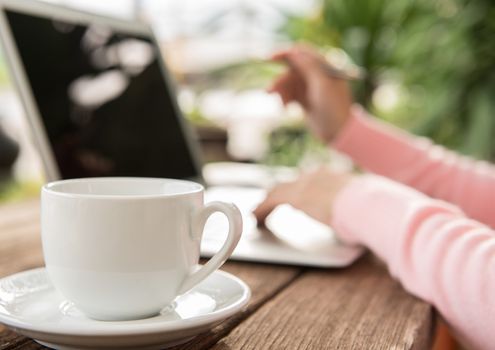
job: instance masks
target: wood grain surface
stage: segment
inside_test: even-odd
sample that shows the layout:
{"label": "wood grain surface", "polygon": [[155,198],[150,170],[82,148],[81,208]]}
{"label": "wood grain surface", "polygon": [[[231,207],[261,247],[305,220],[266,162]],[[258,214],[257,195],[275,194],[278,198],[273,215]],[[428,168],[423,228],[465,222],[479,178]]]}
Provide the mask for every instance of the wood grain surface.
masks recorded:
{"label": "wood grain surface", "polygon": [[409,295],[394,281],[389,277],[384,267],[371,257],[366,256],[349,269],[340,271],[333,270],[308,270],[288,287],[258,310],[255,314],[240,325],[218,343],[213,349],[396,349],[426,349],[430,347],[433,322],[430,306]]}
{"label": "wood grain surface", "polygon": [[[298,267],[238,262],[228,262],[222,269],[234,274],[246,282],[252,290],[252,298],[245,310],[222,323],[213,329],[174,349],[386,349],[428,349],[431,343],[434,323],[434,313],[429,305],[407,294],[398,283],[390,278],[385,268],[372,255],[367,255],[348,269],[311,269]],[[39,201],[30,201],[0,208],[0,277],[43,265],[40,236],[39,217]],[[42,349],[42,346],[0,325],[0,350],[29,349]]]}

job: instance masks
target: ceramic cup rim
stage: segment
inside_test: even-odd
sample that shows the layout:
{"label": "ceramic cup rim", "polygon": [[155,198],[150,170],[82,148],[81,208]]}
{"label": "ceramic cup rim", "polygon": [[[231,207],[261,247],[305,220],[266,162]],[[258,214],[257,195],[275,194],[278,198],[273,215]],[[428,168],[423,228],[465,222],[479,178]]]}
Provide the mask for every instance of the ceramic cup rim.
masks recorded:
{"label": "ceramic cup rim", "polygon": [[[186,195],[192,195],[202,193],[204,189],[203,185],[193,181],[164,178],[142,177],[89,177],[87,178],[80,178],[60,180],[54,181],[47,183],[42,186],[42,193],[60,197],[71,198],[95,199],[102,200],[107,199],[116,200],[149,199],[182,197]],[[107,182],[114,182],[128,183],[132,182],[139,183],[171,184],[181,185],[184,188],[178,192],[168,193],[138,194],[134,193],[124,194],[110,194],[92,193],[70,192],[61,188],[65,185],[87,183],[96,183],[100,184]]]}

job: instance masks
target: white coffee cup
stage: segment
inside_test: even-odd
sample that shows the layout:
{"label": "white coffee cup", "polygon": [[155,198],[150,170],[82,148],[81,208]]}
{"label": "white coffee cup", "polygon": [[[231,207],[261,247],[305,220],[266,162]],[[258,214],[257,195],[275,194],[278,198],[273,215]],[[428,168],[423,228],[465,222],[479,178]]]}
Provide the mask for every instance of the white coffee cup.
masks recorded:
{"label": "white coffee cup", "polygon": [[[101,320],[123,320],[143,318],[157,314],[178,296],[188,291],[221,266],[231,254],[240,239],[242,228],[241,214],[235,205],[221,202],[203,203],[203,187],[193,182],[177,180],[144,178],[86,178],[52,182],[42,187],[42,242],[45,261],[49,277],[58,291],[88,317]],[[209,216],[216,211],[225,214],[229,222],[229,232],[225,243],[218,253],[203,266],[198,268],[200,243],[204,226]]]}

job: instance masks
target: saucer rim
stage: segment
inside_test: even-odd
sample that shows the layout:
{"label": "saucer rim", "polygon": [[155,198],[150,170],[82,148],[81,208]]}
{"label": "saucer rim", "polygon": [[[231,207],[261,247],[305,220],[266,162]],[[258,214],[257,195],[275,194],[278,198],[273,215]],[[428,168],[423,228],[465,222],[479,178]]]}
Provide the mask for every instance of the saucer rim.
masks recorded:
{"label": "saucer rim", "polygon": [[[186,319],[152,323],[133,324],[130,322],[139,320],[121,321],[109,321],[105,323],[120,327],[117,329],[99,329],[96,327],[93,329],[78,330],[74,328],[65,328],[58,327],[55,331],[53,326],[49,327],[41,325],[34,325],[30,323],[22,321],[15,317],[9,315],[0,310],[0,323],[10,328],[21,331],[27,331],[39,333],[81,337],[106,337],[142,335],[171,332],[202,327],[211,324],[217,323],[228,318],[241,310],[246,306],[252,295],[250,288],[244,281],[230,273],[221,270],[217,270],[204,280],[215,274],[219,275],[239,285],[243,292],[236,301],[226,307],[198,316],[193,317]],[[0,282],[7,279],[22,278],[22,275],[27,275],[35,273],[47,273],[45,267],[41,267],[19,272],[0,278]],[[91,322],[101,322],[96,320],[88,319]],[[50,282],[52,290],[56,289]]]}

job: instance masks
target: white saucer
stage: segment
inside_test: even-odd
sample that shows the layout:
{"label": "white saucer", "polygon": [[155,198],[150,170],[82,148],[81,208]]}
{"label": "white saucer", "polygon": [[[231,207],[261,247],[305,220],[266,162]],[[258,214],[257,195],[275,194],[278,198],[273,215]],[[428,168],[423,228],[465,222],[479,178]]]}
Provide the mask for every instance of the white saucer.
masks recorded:
{"label": "white saucer", "polygon": [[44,268],[38,268],[9,276],[0,280],[0,322],[20,333],[48,347],[59,349],[87,349],[91,348],[106,349],[112,348],[153,349],[160,349],[185,342],[198,334],[210,329],[223,320],[241,310],[247,303],[250,297],[250,289],[244,282],[230,274],[222,271],[217,271],[188,293],[176,299],[174,304],[162,310],[161,314],[151,318],[139,320],[116,322],[97,321],[85,317],[57,292],[49,280]]}

